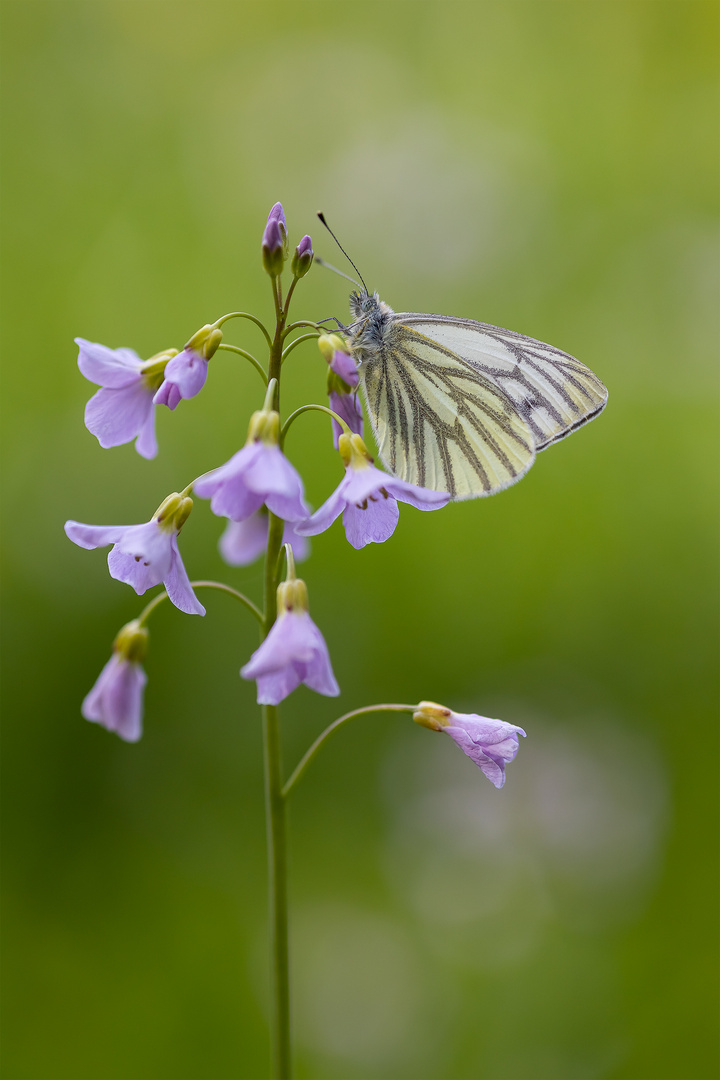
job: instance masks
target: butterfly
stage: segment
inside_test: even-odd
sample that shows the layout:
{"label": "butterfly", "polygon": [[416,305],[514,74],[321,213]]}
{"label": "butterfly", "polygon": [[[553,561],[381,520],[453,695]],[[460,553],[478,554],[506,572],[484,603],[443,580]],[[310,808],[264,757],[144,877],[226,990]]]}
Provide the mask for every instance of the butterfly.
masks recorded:
{"label": "butterfly", "polygon": [[513,331],[468,319],[421,313],[398,313],[365,288],[349,296],[353,322],[346,330],[352,355],[359,366],[360,386],[382,462],[392,474],[421,487],[450,493],[456,501],[490,495],[518,481],[532,465],[537,453],[596,417],[606,405],[607,388],[587,366],[559,349]]}

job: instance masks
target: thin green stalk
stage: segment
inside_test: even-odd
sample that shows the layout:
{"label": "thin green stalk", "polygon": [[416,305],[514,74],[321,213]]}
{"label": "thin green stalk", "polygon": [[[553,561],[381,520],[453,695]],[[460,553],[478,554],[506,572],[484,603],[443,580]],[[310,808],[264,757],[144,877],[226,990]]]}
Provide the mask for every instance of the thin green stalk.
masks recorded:
{"label": "thin green stalk", "polygon": [[308,335],[303,335],[294,340],[288,345],[284,349],[282,353],[282,361],[284,363],[288,356],[296,346],[306,341],[313,340],[317,340],[320,334],[306,334]]}
{"label": "thin green stalk", "polygon": [[317,404],[308,404],[300,407],[292,413],[283,426],[280,435],[280,446],[284,446],[284,441],[288,431],[293,422],[301,415],[310,411],[317,411],[322,412],[330,416],[337,421],[345,434],[352,434],[348,424],[337,413],[325,406]]}
{"label": "thin green stalk", "polygon": [[256,369],[259,373],[265,385],[267,385],[268,379],[266,374],[260,362],[250,353],[236,346],[225,344],[220,344],[217,351],[228,351],[240,355],[249,361]]}
{"label": "thin green stalk", "polygon": [[285,784],[282,790],[283,798],[287,797],[323,744],[346,722],[360,715],[376,712],[405,712],[414,713],[417,709],[417,705],[397,704],[379,704],[354,710],[342,716],[329,725],[313,743],[303,757]]}
{"label": "thin green stalk", "polygon": [[223,316],[217,320],[214,325],[220,328],[227,321],[234,318],[244,318],[254,323],[259,327],[263,334],[269,347],[272,345],[272,341],[266,328],[262,322],[255,316],[246,312],[232,312]]}
{"label": "thin green stalk", "polygon": [[[232,596],[244,605],[262,625],[263,617],[261,612],[251,600],[237,590],[223,583],[207,580],[190,581],[191,588],[209,588],[224,592]],[[155,609],[168,598],[167,592],[163,591],[152,599],[143,610],[138,618],[139,625],[143,625]]]}

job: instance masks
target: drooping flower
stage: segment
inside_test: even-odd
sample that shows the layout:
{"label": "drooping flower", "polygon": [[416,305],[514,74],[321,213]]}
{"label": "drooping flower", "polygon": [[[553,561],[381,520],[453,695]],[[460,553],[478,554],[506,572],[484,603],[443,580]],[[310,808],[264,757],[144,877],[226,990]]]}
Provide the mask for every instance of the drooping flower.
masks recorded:
{"label": "drooping flower", "polygon": [[191,586],[179,552],[177,536],[192,508],[192,499],[174,493],[166,498],[150,521],[139,525],[121,526],[94,526],[71,521],[66,522],[65,531],[68,537],[81,548],[90,549],[114,544],[108,555],[108,568],[113,578],[131,585],[139,596],[162,581],[173,604],[185,613],[205,615],[205,610],[196,597]]}
{"label": "drooping flower", "polygon": [[332,669],[326,644],[320,631],[307,612],[307,588],[301,579],[291,579],[278,586],[278,616],[267,637],[240,671],[243,678],[257,681],[257,700],[259,704],[277,705],[302,683],[319,693],[328,696],[337,696],[340,692]]}
{"label": "drooping flower", "polygon": [[136,742],[142,735],[143,695],[147,677],[141,665],[146,653],[148,632],[136,619],[122,627],[115,640],[112,656],[103,668],[93,687],[82,702],[81,713],[85,719],[100,724],[129,742]]}
{"label": "drooping flower", "polygon": [[211,499],[211,509],[216,515],[227,517],[234,521],[245,521],[264,504],[283,520],[295,522],[307,519],[310,513],[303,497],[303,486],[301,478],[279,447],[279,414],[271,410],[260,410],[251,417],[246,445],[222,466],[200,478],[194,485],[194,492],[201,497]]}
{"label": "drooping flower", "polygon": [[[245,566],[255,561],[266,549],[268,534],[268,513],[262,508],[243,521],[229,521],[219,541],[221,555],[227,564],[233,566]],[[308,556],[309,540],[296,534],[292,521],[284,523],[283,543],[291,543],[296,562],[301,562]]]}
{"label": "drooping flower", "polygon": [[[363,414],[356,390],[359,380],[358,366],[348,351],[348,347],[339,334],[320,335],[317,346],[328,364],[327,390],[329,397],[329,407],[343,419],[352,432],[362,437],[363,433]],[[339,438],[343,430],[340,424],[332,418],[333,441],[336,449],[339,445]]]}
{"label": "drooping flower", "polygon": [[474,714],[455,713],[450,709],[432,702],[421,702],[413,717],[416,722],[430,729],[448,734],[470,759],[477,765],[497,789],[505,784],[505,765],[515,759],[519,747],[518,735],[526,736],[525,731],[519,727],[500,720],[487,718]]}
{"label": "drooping flower", "polygon": [[223,335],[219,327],[208,324],[200,329],[186,344],[181,352],[168,362],[164,372],[164,379],[153,399],[155,405],[163,404],[174,410],[180,400],[192,398],[200,392],[206,381],[209,361],[221,343]]}
{"label": "drooping flower", "polygon": [[339,448],[346,465],[345,476],[336,490],[309,520],[295,527],[299,535],[315,535],[326,530],[342,512],[346,537],[353,547],[359,549],[372,542],[382,542],[388,539],[394,531],[399,517],[398,500],[412,505],[421,510],[433,510],[445,506],[450,498],[449,494],[424,489],[391,476],[375,467],[360,436],[343,434],[339,440]]}
{"label": "drooping flower", "polygon": [[141,456],[150,459],[157,455],[153,398],[163,380],[163,372],[168,361],[177,354],[177,350],[166,350],[145,362],[130,348],[111,349],[103,345],[76,338],[79,348],[78,365],[85,378],[102,386],[87,403],[85,411],[85,425],[97,438],[103,448],[113,447],[136,439],[135,448]]}

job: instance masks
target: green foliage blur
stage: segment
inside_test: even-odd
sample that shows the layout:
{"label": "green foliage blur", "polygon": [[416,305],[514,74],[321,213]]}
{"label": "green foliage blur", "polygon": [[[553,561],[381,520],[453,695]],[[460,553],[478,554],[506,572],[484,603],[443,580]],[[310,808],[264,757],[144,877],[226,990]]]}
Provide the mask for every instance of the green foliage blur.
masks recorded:
{"label": "green foliage blur", "polygon": [[[500,793],[450,743],[396,715],[365,717],[336,738],[309,771],[291,802],[292,969],[298,1077],[316,1080],[587,1080],[697,1080],[716,1076],[717,850],[715,462],[717,223],[716,84],[718,5],[694,1],[267,3],[124,0],[7,0],[2,4],[4,601],[4,1078],[11,1080],[250,1080],[268,1074],[265,870],[260,728],[252,687],[237,676],[257,641],[253,622],[225,596],[206,594],[207,618],[187,618],[165,604],[152,619],[144,739],[133,747],[80,719],[79,704],[108,657],[114,634],[145,602],[108,576],[103,553],[81,551],[63,537],[64,519],[115,524],[147,520],[163,497],[238,449],[262,389],[249,364],[218,353],[201,396],[159,416],[160,456],[147,463],[129,445],[104,452],[83,426],[83,405],[95,389],[77,371],[75,335],[149,355],[184,342],[201,324],[239,306],[271,319],[271,295],[260,262],[260,237],[269,206],[282,199],[294,243],[310,231],[316,251],[340,266],[343,260],[313,215],[322,208],[369,282],[393,308],[473,317],[525,332],[576,354],[605,380],[611,395],[603,417],[547,453],[511,491],[423,515],[405,506],[391,542],[354,552],[339,526],[315,540],[305,576],[313,615],[327,637],[343,696],[331,701],[300,688],[282,709],[286,769],[338,713],[370,702],[433,699],[522,725],[529,733]],[[222,525],[199,500],[181,539],[190,577],[219,577],[260,598],[261,566],[229,571],[216,551]],[[295,426],[287,447],[317,507],[342,475],[325,418],[309,414]],[[347,283],[315,266],[298,289],[294,317],[347,316]],[[325,362],[306,345],[287,362],[285,408],[324,398]],[[230,323],[226,340],[259,352],[262,340],[250,324]]]}

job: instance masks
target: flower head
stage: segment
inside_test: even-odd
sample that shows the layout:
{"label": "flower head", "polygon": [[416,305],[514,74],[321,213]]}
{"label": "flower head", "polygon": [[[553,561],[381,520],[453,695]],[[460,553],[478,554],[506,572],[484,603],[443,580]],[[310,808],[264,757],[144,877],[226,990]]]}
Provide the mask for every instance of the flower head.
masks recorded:
{"label": "flower head", "polygon": [[103,448],[113,447],[136,439],[136,449],[144,458],[153,458],[157,453],[153,399],[162,381],[165,364],[176,354],[176,350],[168,350],[145,362],[132,350],[127,348],[111,349],[103,345],[76,338],[79,348],[78,365],[84,377],[102,386],[87,403],[85,411],[85,425],[97,438]]}
{"label": "flower head", "polygon": [[257,680],[257,701],[261,704],[277,705],[302,683],[319,693],[328,696],[337,696],[340,691],[333,673],[326,644],[321,633],[308,614],[306,585],[301,579],[291,579],[278,586],[278,616],[267,637],[240,671],[243,678]]}
{"label": "flower head", "polygon": [[174,410],[180,400],[192,398],[200,392],[206,381],[209,361],[221,343],[223,335],[221,329],[214,325],[205,325],[187,342],[182,351],[168,362],[164,371],[164,379],[153,399],[155,405],[163,404]]}
{"label": "flower head", "polygon": [[505,765],[515,759],[519,746],[518,735],[527,736],[522,728],[496,719],[492,719],[473,714],[456,713],[445,707],[432,702],[421,702],[413,717],[416,722],[432,730],[446,732],[470,759],[477,765],[497,789],[505,784]]}
{"label": "flower head", "polygon": [[422,510],[432,510],[446,505],[450,498],[448,494],[420,488],[385,473],[375,467],[360,436],[343,434],[339,440],[339,448],[346,465],[345,476],[336,490],[309,520],[295,527],[300,535],[314,535],[325,531],[342,512],[346,537],[353,547],[359,549],[372,542],[384,542],[394,532],[399,516],[397,501],[403,501]]}
{"label": "flower head", "polygon": [[257,511],[263,504],[284,520],[296,522],[307,519],[310,512],[304,501],[302,479],[279,448],[279,417],[277,411],[261,410],[251,418],[246,445],[221,467],[205,475],[194,484],[194,492],[201,497],[211,499],[211,509],[216,515],[227,517],[234,521],[244,521]]}
{"label": "flower head", "polygon": [[175,493],[164,500],[150,521],[140,525],[120,526],[94,526],[71,521],[66,522],[65,531],[68,537],[81,548],[92,549],[110,544],[114,545],[108,555],[108,565],[111,576],[132,586],[139,596],[162,581],[173,604],[186,613],[205,615],[205,609],[198,601],[191,586],[179,552],[177,536],[192,508],[192,500]]}
{"label": "flower head", "polygon": [[[261,508],[244,521],[229,521],[219,541],[221,555],[227,564],[233,566],[242,566],[251,564],[265,551],[267,543],[269,518],[265,509]],[[292,522],[284,522],[283,543],[291,543],[296,562],[304,560],[307,556],[309,548],[309,541],[296,533]]]}
{"label": "flower head", "polygon": [[141,665],[146,652],[148,635],[147,630],[134,620],[121,629],[114,642],[112,656],[102,670],[95,684],[82,703],[81,711],[84,718],[100,724],[126,741],[133,742],[138,740],[142,733],[143,695],[147,677]]}

